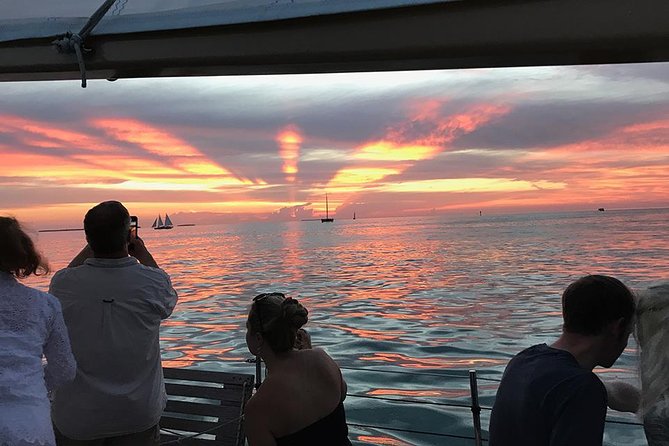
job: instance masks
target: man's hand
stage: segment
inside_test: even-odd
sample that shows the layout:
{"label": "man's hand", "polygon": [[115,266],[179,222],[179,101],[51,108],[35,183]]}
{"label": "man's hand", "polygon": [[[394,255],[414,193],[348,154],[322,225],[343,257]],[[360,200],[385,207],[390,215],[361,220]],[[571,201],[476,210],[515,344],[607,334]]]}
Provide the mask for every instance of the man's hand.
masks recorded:
{"label": "man's hand", "polygon": [[311,337],[307,331],[303,329],[299,329],[297,332],[295,346],[296,350],[308,349],[312,349]]}
{"label": "man's hand", "polygon": [[134,257],[142,264],[150,267],[159,268],[156,262],[146,247],[142,239],[138,237],[133,239],[128,246],[128,250],[130,255]]}

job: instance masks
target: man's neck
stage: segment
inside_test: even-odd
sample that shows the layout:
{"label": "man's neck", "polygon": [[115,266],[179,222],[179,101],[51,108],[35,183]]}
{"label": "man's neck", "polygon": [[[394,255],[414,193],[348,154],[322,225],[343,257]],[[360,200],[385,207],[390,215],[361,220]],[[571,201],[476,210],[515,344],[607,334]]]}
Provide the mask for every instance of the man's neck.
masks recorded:
{"label": "man's neck", "polygon": [[103,259],[117,259],[124,258],[128,257],[129,254],[126,248],[125,250],[121,250],[113,253],[102,254],[94,253],[94,257],[96,258]]}
{"label": "man's neck", "polygon": [[574,357],[581,367],[587,370],[593,370],[598,364],[598,343],[596,337],[563,332],[559,339],[551,345],[552,348],[567,351]]}

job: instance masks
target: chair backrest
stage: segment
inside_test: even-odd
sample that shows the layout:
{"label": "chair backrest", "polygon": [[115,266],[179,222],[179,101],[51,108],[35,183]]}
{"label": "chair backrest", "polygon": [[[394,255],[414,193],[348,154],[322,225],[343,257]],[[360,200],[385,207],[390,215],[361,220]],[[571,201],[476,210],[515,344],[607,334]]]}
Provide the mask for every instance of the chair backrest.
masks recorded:
{"label": "chair backrest", "polygon": [[245,405],[252,394],[254,375],[199,370],[193,369],[163,368],[164,373],[168,402],[160,422],[161,431],[161,443],[172,441],[177,445],[225,446],[243,446],[245,442],[242,417]]}

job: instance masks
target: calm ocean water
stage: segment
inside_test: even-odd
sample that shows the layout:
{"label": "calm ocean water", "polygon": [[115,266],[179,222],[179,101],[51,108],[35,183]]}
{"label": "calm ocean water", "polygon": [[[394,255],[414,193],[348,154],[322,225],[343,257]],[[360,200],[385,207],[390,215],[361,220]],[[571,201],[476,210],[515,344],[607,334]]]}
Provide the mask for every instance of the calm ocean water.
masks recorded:
{"label": "calm ocean water", "polygon": [[[508,360],[518,351],[533,344],[554,341],[561,327],[560,294],[569,282],[588,273],[612,274],[632,287],[640,287],[669,274],[669,210],[640,210],[526,215],[339,220],[330,225],[317,222],[261,223],[212,226],[178,227],[171,231],[151,231],[146,221],[140,232],[159,264],[170,273],[181,298],[172,317],[164,323],[161,337],[164,365],[254,373],[244,341],[244,322],[251,298],[260,292],[281,291],[301,300],[310,311],[309,329],[314,344],[327,350],[344,369],[351,396],[345,401],[350,423],[472,436],[471,412],[466,408],[430,405],[419,402],[467,404],[469,400],[467,370],[474,367],[485,380],[479,382],[482,406],[491,406],[499,379]],[[359,444],[406,445],[471,445],[473,441],[369,428],[351,428],[352,438]],[[38,244],[55,269],[63,268],[83,245],[83,233],[41,233]],[[607,424],[605,445],[645,445],[641,427]],[[597,371],[603,379],[620,379],[636,383],[634,341],[612,369]],[[635,421],[634,417],[609,410],[609,420]],[[485,439],[490,411],[482,412]],[[45,290],[48,278],[31,282]],[[416,403],[388,401],[376,398],[411,400]]]}

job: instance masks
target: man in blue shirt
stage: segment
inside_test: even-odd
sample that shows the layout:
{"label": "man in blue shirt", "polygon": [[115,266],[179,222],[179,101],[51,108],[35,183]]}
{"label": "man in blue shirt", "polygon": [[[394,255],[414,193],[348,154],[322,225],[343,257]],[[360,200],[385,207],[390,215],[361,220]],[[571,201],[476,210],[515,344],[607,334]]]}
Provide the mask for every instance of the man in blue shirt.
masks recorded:
{"label": "man in blue shirt", "polygon": [[583,277],[570,285],[562,295],[563,318],[564,322],[562,336],[550,346],[543,344],[531,347],[517,354],[508,364],[499,387],[490,422],[490,446],[601,446],[607,407],[607,393],[603,384],[592,371],[596,366],[611,367],[627,345],[635,309],[635,301],[632,292],[618,280],[610,276],[591,275]]}

